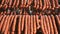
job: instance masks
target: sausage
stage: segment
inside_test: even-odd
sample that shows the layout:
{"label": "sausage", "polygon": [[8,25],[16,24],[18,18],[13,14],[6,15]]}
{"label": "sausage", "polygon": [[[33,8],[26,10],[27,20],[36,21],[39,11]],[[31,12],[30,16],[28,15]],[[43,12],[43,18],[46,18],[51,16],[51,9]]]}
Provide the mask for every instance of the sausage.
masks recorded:
{"label": "sausage", "polygon": [[37,0],[34,0],[34,8],[36,8],[37,4]]}
{"label": "sausage", "polygon": [[59,8],[58,4],[59,6],[58,0],[54,0],[55,2],[56,9],[57,8]]}
{"label": "sausage", "polygon": [[6,15],[2,18],[0,26],[0,31],[1,31],[4,21],[6,17]]}
{"label": "sausage", "polygon": [[23,6],[24,2],[23,1],[25,0],[21,0],[21,6],[19,7],[23,7],[24,5]]}
{"label": "sausage", "polygon": [[49,9],[51,9],[51,5],[50,0],[49,1]]}
{"label": "sausage", "polygon": [[42,0],[40,0],[39,6],[40,4],[40,8],[41,10],[43,5],[42,4]]}
{"label": "sausage", "polygon": [[60,26],[60,20],[58,15],[54,16],[56,17],[58,26]]}
{"label": "sausage", "polygon": [[37,5],[36,9],[39,9],[39,0],[37,0],[37,3],[36,1]]}
{"label": "sausage", "polygon": [[31,14],[31,34],[33,34],[33,16]]}
{"label": "sausage", "polygon": [[2,4],[3,5],[5,0],[2,0],[1,5],[0,3],[0,8],[2,8]]}
{"label": "sausage", "polygon": [[12,14],[11,20],[9,24],[9,31],[7,32],[11,33],[9,32],[13,21],[15,16],[13,15]]}
{"label": "sausage", "polygon": [[20,0],[17,0],[16,7],[17,9],[18,7],[20,3],[19,4]]}
{"label": "sausage", "polygon": [[58,32],[55,20],[53,15],[51,15],[53,24],[55,32],[55,34],[58,34]]}
{"label": "sausage", "polygon": [[6,28],[8,19],[9,18],[9,14],[7,17],[6,15],[6,19],[3,25],[2,32],[4,32]]}
{"label": "sausage", "polygon": [[33,26],[34,30],[33,28],[33,34],[36,34],[37,30],[36,20],[36,16],[34,14],[33,18],[34,16],[33,20],[34,18],[33,22],[34,20]]}
{"label": "sausage", "polygon": [[43,9],[44,11],[47,7],[47,5],[46,0],[44,0],[44,4]]}
{"label": "sausage", "polygon": [[55,8],[55,4],[54,0],[52,0],[53,4],[53,8]]}
{"label": "sausage", "polygon": [[51,6],[52,8],[50,9],[54,10],[55,6],[55,4],[54,0],[50,0]]}
{"label": "sausage", "polygon": [[3,16],[4,15],[0,15],[0,25],[3,17]]}
{"label": "sausage", "polygon": [[21,25],[22,21],[21,23],[22,15],[20,15],[19,18],[18,29],[18,34],[21,34]]}
{"label": "sausage", "polygon": [[27,32],[28,30],[28,34],[31,34],[31,29],[30,31],[31,27],[30,28],[31,24],[30,25],[31,20],[29,19],[31,19],[29,14],[28,16],[28,20],[27,27],[28,25],[27,30],[28,28]]}
{"label": "sausage", "polygon": [[5,4],[3,6],[4,9],[7,9],[8,7],[9,0],[5,0]]}
{"label": "sausage", "polygon": [[51,5],[50,0],[46,0],[47,4],[47,9],[51,9]]}
{"label": "sausage", "polygon": [[54,34],[54,30],[53,27],[51,16],[48,16],[49,22],[50,22],[51,34]]}
{"label": "sausage", "polygon": [[15,7],[16,3],[17,0],[14,0],[12,7],[13,9]]}
{"label": "sausage", "polygon": [[15,32],[16,20],[18,16],[16,14],[14,20],[12,27],[12,33],[10,34],[15,34]]}
{"label": "sausage", "polygon": [[43,34],[46,34],[45,30],[44,30],[43,19],[44,18],[41,14],[41,27]]}
{"label": "sausage", "polygon": [[28,19],[27,21],[28,15],[25,15],[26,20],[25,21],[25,29],[24,33],[27,34],[28,30],[27,32],[27,25],[28,21],[27,23]]}
{"label": "sausage", "polygon": [[50,25],[49,21],[48,16],[45,15],[46,22],[47,26],[48,34],[50,34]]}
{"label": "sausage", "polygon": [[50,1],[46,0],[47,10],[49,7],[49,2]]}
{"label": "sausage", "polygon": [[8,7],[7,4],[4,4],[3,7],[5,11]]}
{"label": "sausage", "polygon": [[36,17],[37,29],[39,29],[40,28],[38,16],[37,14]]}
{"label": "sausage", "polygon": [[9,25],[8,29],[9,27],[8,32],[8,34],[10,34],[10,28],[12,24],[13,18],[14,20],[14,15],[12,15]]}
{"label": "sausage", "polygon": [[9,0],[6,0],[7,5],[9,2]]}
{"label": "sausage", "polygon": [[47,29],[47,25],[45,16],[42,17],[44,17],[43,22],[44,27],[46,34],[49,34]]}
{"label": "sausage", "polygon": [[13,0],[10,0],[9,3],[9,8],[11,8],[13,2],[11,1]]}
{"label": "sausage", "polygon": [[9,27],[11,27],[12,21],[13,21],[15,16],[13,15],[12,15]]}
{"label": "sausage", "polygon": [[28,0],[27,2],[27,6],[25,7],[29,7],[31,4],[33,0]]}
{"label": "sausage", "polygon": [[7,34],[8,33],[9,25],[12,15],[10,15],[8,20],[6,28],[4,34]]}
{"label": "sausage", "polygon": [[[0,21],[2,20],[3,16],[4,15],[0,15]],[[1,24],[2,23],[0,23],[0,24]]]}
{"label": "sausage", "polygon": [[22,22],[22,32],[24,28],[24,27],[25,15],[23,15],[22,20],[21,24]]}
{"label": "sausage", "polygon": [[22,7],[26,7],[27,0],[24,0],[23,3],[24,6]]}

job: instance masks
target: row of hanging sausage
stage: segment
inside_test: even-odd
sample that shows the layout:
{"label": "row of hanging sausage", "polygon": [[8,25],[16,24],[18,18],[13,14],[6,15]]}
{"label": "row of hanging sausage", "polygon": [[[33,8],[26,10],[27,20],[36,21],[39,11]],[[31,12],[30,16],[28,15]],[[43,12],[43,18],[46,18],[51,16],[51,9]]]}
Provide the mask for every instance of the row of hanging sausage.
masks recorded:
{"label": "row of hanging sausage", "polygon": [[32,6],[31,8],[34,7],[32,8],[44,10],[46,9],[50,9],[54,10],[56,8],[60,8],[60,6],[58,2],[58,0],[1,0],[0,3],[0,8],[6,9],[9,8],[17,8],[15,9],[20,8],[29,8],[27,7]]}
{"label": "row of hanging sausage", "polygon": [[[60,15],[54,15],[56,16],[52,15],[0,15],[0,33],[3,34],[36,34],[38,29],[41,33],[42,31],[42,34],[59,34],[60,28]],[[40,29],[42,30],[39,30]]]}

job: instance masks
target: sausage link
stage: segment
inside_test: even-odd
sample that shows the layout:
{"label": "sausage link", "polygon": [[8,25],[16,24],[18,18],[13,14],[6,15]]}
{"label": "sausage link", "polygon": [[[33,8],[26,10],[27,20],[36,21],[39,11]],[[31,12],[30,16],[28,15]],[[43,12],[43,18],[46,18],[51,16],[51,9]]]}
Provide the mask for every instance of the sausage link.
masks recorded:
{"label": "sausage link", "polygon": [[10,0],[9,3],[9,8],[11,8],[13,2],[11,1],[13,0]]}
{"label": "sausage link", "polygon": [[34,27],[33,31],[34,33],[32,34],[36,34],[37,30],[36,19],[36,17],[35,14],[33,19],[34,19],[33,27]]}
{"label": "sausage link", "polygon": [[16,24],[17,14],[14,19],[14,20],[12,28],[12,34],[16,33],[15,32],[15,28]]}
{"label": "sausage link", "polygon": [[47,2],[47,9],[51,9],[51,5],[50,0],[46,0]]}
{"label": "sausage link", "polygon": [[49,9],[51,9],[51,5],[50,0],[49,1]]}
{"label": "sausage link", "polygon": [[55,0],[55,4],[56,8],[60,8],[59,7],[58,4],[59,6],[58,0]]}
{"label": "sausage link", "polygon": [[[3,16],[2,14],[0,17],[0,21],[2,20]],[[0,24],[1,24],[2,23],[0,23]]]}
{"label": "sausage link", "polygon": [[29,7],[31,4],[33,0],[28,0],[27,2],[27,6],[25,7]]}
{"label": "sausage link", "polygon": [[27,20],[28,16],[29,15],[25,15],[26,18],[25,23],[25,32],[23,33],[27,34],[28,30],[27,32],[27,25],[28,21],[27,23],[28,19]]}
{"label": "sausage link", "polygon": [[7,23],[9,16],[6,16],[6,19],[3,25],[2,32],[6,32],[5,31],[7,24]]}
{"label": "sausage link", "polygon": [[46,0],[44,0],[44,4],[43,9],[44,11],[47,7],[46,4],[47,6]]}
{"label": "sausage link", "polygon": [[24,5],[23,6],[24,2],[23,1],[25,0],[21,0],[21,6],[19,7],[23,7]]}
{"label": "sausage link", "polygon": [[3,5],[5,0],[2,0],[1,5],[0,3],[0,7],[1,9]]}
{"label": "sausage link", "polygon": [[11,33],[9,32],[10,30],[10,28],[12,24],[12,22],[14,19],[14,15],[12,15],[11,20],[9,24],[9,30],[8,32]]}
{"label": "sausage link", "polygon": [[49,1],[47,0],[46,1],[47,10],[49,7]]}
{"label": "sausage link", "polygon": [[55,6],[55,4],[54,0],[50,0],[50,1],[52,8],[50,9],[54,10]]}
{"label": "sausage link", "polygon": [[31,27],[30,20],[30,15],[28,15],[28,23],[27,24],[28,28],[27,26],[28,32],[28,34],[32,34],[31,33],[30,27],[31,29],[30,25]]}
{"label": "sausage link", "polygon": [[8,32],[8,34],[10,34],[10,29],[12,22],[14,18],[14,16],[12,15],[9,25],[8,29],[9,27]]}
{"label": "sausage link", "polygon": [[16,3],[17,0],[14,0],[12,7],[13,9],[15,7]]}
{"label": "sausage link", "polygon": [[17,0],[16,8],[18,8],[20,0]]}
{"label": "sausage link", "polygon": [[31,14],[31,34],[33,34],[33,16]]}
{"label": "sausage link", "polygon": [[42,9],[42,0],[40,0],[39,6],[40,4],[40,9]]}
{"label": "sausage link", "polygon": [[39,0],[37,0],[37,5],[36,9],[39,9]]}
{"label": "sausage link", "polygon": [[9,25],[12,15],[10,16],[9,17],[6,28],[4,34],[8,34]]}
{"label": "sausage link", "polygon": [[18,29],[18,34],[21,34],[21,25],[22,21],[21,23],[22,15],[20,15],[19,18]]}
{"label": "sausage link", "polygon": [[5,0],[5,4],[3,6],[4,9],[7,9],[8,7],[9,0]]}
{"label": "sausage link", "polygon": [[6,17],[6,15],[4,16],[3,17],[1,21],[0,27],[0,31],[1,31],[3,24],[5,21],[4,21]]}
{"label": "sausage link", "polygon": [[48,16],[45,15],[46,21],[47,26],[48,34],[50,34],[50,26]]}
{"label": "sausage link", "polygon": [[55,34],[58,34],[58,32],[55,20],[53,15],[51,15],[53,24],[55,32]]}
{"label": "sausage link", "polygon": [[4,4],[3,7],[5,11],[8,7],[7,4]]}
{"label": "sausage link", "polygon": [[22,32],[24,28],[24,27],[25,15],[23,15],[22,20]]}
{"label": "sausage link", "polygon": [[9,2],[9,0],[6,0],[7,5]]}
{"label": "sausage link", "polygon": [[51,16],[48,16],[50,24],[51,32],[51,34],[54,34],[54,31],[52,21]]}
{"label": "sausage link", "polygon": [[43,34],[46,34],[45,30],[44,30],[43,19],[44,18],[41,14],[41,27]]}
{"label": "sausage link", "polygon": [[47,25],[45,16],[43,16],[44,18],[43,22],[45,23],[43,23],[46,34],[48,34]]}
{"label": "sausage link", "polygon": [[38,30],[40,28],[38,16],[37,14],[36,16],[37,28]]}
{"label": "sausage link", "polygon": [[34,0],[34,8],[36,8],[37,4],[37,0]]}
{"label": "sausage link", "polygon": [[56,17],[58,26],[60,26],[60,21],[58,15],[54,16]]}
{"label": "sausage link", "polygon": [[26,7],[27,0],[22,1],[24,2],[24,7]]}

